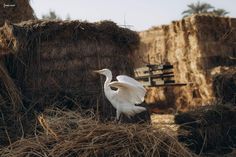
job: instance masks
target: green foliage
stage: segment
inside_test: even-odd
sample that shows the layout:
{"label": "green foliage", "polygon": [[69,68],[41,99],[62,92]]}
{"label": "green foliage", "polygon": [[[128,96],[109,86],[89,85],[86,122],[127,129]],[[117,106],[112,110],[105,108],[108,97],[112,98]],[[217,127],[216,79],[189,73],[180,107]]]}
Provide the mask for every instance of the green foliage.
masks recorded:
{"label": "green foliage", "polygon": [[61,18],[54,12],[56,11],[50,11],[48,14],[42,15],[42,19],[47,20],[61,20]]}
{"label": "green foliage", "polygon": [[211,12],[215,15],[218,16],[225,16],[230,13],[223,9],[215,9]]}
{"label": "green foliage", "polygon": [[189,4],[188,6],[187,4],[188,8],[188,9],[182,12],[183,17],[185,17],[195,14],[209,14],[217,16],[224,16],[230,13],[228,12],[223,9],[215,9],[215,6],[214,8],[211,4],[205,3],[201,3],[199,0],[198,2]]}

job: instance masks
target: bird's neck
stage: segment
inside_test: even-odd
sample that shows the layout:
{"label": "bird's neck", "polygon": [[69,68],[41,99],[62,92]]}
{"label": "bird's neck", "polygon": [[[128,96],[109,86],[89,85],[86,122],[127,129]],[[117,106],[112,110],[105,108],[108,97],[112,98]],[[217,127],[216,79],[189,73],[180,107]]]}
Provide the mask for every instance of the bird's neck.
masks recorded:
{"label": "bird's neck", "polygon": [[106,88],[110,88],[109,85],[110,81],[111,83],[112,78],[112,74],[108,74],[107,73],[106,78],[104,85],[104,90]]}
{"label": "bird's neck", "polygon": [[112,106],[116,108],[116,106],[113,102],[112,98],[114,93],[114,89],[113,91],[109,85],[110,81],[111,83],[112,77],[112,73],[108,73],[107,75],[106,73],[106,80],[104,84],[104,92],[106,97],[110,102],[112,105]]}

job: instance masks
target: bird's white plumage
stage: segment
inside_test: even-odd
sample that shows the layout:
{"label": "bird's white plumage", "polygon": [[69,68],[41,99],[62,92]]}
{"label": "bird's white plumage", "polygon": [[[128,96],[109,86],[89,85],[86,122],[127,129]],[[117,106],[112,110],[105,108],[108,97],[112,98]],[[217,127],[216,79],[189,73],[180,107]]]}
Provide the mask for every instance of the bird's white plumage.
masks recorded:
{"label": "bird's white plumage", "polygon": [[143,102],[144,101],[144,97],[146,92],[147,91],[139,87],[132,85],[134,84],[130,84],[127,82],[121,82],[115,81],[110,83],[109,82],[109,86],[113,87],[118,88],[117,93],[116,91],[116,96],[124,101],[134,104],[139,104]]}
{"label": "bird's white plumage", "polygon": [[141,83],[130,77],[125,75],[120,75],[115,78],[120,82],[122,82],[127,83],[136,87],[139,87],[142,88],[145,92],[146,90]]}
{"label": "bird's white plumage", "polygon": [[[101,69],[103,70],[95,71],[96,72],[106,76],[106,80],[104,84],[104,89],[105,95],[107,98],[116,109],[117,113],[117,119],[119,119],[120,113],[124,113],[127,117],[133,116],[138,113],[142,112],[146,110],[146,108],[140,106],[136,106],[135,104],[139,104],[143,102],[144,101],[144,97],[146,93],[146,89],[143,87],[141,83],[130,77],[125,75],[121,75],[117,76],[117,81],[115,81],[111,82],[112,78],[112,74],[110,70],[108,69]],[[117,88],[117,90],[113,90],[109,87],[113,87]]]}
{"label": "bird's white plumage", "polygon": [[125,75],[120,75],[116,77],[118,81],[119,82],[127,84],[129,84],[131,88],[129,89],[133,89],[132,93],[133,92],[136,94],[134,95],[138,95],[138,96],[141,100],[142,101],[137,101],[136,104],[142,103],[144,101],[145,93],[146,95],[146,90],[141,83],[130,77]]}

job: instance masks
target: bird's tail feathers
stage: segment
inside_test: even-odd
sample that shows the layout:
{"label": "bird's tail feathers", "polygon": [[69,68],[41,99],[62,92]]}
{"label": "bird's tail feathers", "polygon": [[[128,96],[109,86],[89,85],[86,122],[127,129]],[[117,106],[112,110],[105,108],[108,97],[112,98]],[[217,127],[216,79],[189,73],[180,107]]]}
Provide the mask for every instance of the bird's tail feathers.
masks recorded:
{"label": "bird's tail feathers", "polygon": [[139,106],[135,106],[134,109],[136,114],[143,112],[147,110],[145,107]]}
{"label": "bird's tail feathers", "polygon": [[126,116],[130,118],[131,117],[135,116],[135,115],[140,113],[146,111],[146,108],[141,106],[133,106],[133,107],[128,109],[125,111],[122,112],[126,115]]}

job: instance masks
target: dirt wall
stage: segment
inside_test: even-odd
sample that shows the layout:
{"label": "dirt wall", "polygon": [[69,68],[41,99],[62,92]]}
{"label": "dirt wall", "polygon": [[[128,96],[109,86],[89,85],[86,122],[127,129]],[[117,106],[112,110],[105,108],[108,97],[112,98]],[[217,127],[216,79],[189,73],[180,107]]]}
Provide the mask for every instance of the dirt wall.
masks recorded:
{"label": "dirt wall", "polygon": [[[181,20],[172,22],[171,24],[158,27],[154,27],[149,30],[140,33],[141,40],[140,49],[136,53],[137,59],[138,61],[135,66],[138,67],[145,65],[148,61],[148,57],[150,62],[154,64],[167,63],[174,64],[175,81],[181,83],[187,83],[187,86],[177,87],[172,87],[150,88],[149,93],[146,99],[148,103],[155,103],[159,106],[172,107],[180,109],[185,109],[206,104],[215,99],[212,88],[212,79],[211,72],[215,67],[224,65],[225,66],[235,66],[236,62],[232,58],[236,57],[236,47],[235,43],[236,31],[235,32],[236,24],[236,19],[211,16],[192,16]],[[164,104],[161,102],[168,102],[168,104]]]}

